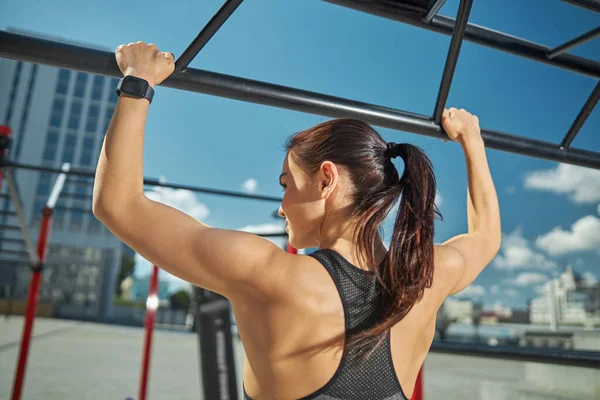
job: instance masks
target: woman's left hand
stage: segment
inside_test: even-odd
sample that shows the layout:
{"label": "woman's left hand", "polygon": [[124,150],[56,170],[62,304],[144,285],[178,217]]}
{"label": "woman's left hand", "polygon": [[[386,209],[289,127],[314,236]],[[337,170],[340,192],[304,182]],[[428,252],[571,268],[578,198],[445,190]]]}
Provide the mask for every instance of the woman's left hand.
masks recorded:
{"label": "woman's left hand", "polygon": [[164,80],[173,73],[175,65],[174,55],[172,53],[160,52],[158,48],[155,44],[148,44],[140,41],[126,45],[120,45],[115,52],[117,64],[124,76],[131,75],[146,80],[153,88]]}

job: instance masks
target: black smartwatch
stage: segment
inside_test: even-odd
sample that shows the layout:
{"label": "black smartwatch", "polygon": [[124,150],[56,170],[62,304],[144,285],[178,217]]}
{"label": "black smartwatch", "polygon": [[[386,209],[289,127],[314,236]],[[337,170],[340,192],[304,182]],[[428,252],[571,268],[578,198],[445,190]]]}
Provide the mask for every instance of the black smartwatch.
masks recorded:
{"label": "black smartwatch", "polygon": [[149,84],[146,80],[129,75],[121,79],[118,84],[116,89],[116,93],[119,97],[123,94],[130,97],[139,98],[146,98],[151,104],[154,94],[154,90]]}

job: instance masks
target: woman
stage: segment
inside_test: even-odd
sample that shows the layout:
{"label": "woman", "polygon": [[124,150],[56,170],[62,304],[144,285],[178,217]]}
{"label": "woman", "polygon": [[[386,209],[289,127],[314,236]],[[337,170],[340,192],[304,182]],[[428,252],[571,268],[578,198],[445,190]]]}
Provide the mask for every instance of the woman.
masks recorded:
{"label": "woman", "polygon": [[[433,244],[436,185],[430,161],[416,146],[388,144],[368,125],[358,120],[331,120],[295,135],[289,140],[280,180],[285,192],[279,213],[285,220],[290,243],[297,248],[319,247],[312,255],[290,255],[266,240],[248,233],[212,228],[168,206],[151,201],[144,195],[142,162],[144,126],[149,104],[148,100],[121,95],[108,130],[97,168],[93,204],[94,214],[119,238],[157,266],[191,283],[226,296],[231,301],[245,350],[244,387],[248,399],[408,399],[413,391],[415,379],[434,338],[436,314],[446,297],[465,289],[494,257],[500,247],[501,233],[498,201],[488,166],[477,118],[463,110],[445,110],[442,123],[449,137],[463,145],[468,176],[468,232],[439,245]],[[156,46],[138,42],[117,48],[116,59],[123,74],[146,80],[153,87],[167,78],[175,67],[172,53],[160,53]],[[377,229],[399,198],[400,210],[396,217],[389,252],[385,248]],[[400,177],[391,159],[401,156],[406,166]]]}

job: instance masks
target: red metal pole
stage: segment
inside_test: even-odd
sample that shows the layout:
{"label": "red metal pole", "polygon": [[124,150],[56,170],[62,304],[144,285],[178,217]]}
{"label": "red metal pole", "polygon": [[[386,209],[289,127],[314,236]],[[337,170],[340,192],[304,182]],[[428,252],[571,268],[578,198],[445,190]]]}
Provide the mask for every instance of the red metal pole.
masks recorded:
{"label": "red metal pole", "polygon": [[12,132],[9,126],[0,125],[0,189],[2,188],[3,178],[3,173],[4,159],[9,148],[12,136]]}
{"label": "red metal pole", "polygon": [[423,400],[423,382],[422,378],[423,368],[422,366],[416,380],[415,386],[411,400]]}
{"label": "red metal pole", "polygon": [[158,276],[159,270],[157,266],[153,266],[153,271],[149,287],[149,291],[146,306],[145,331],[145,337],[141,376],[140,380],[139,395],[139,400],[146,400],[148,385],[149,370],[152,339],[156,315],[156,310],[158,307]]}
{"label": "red metal pole", "polygon": [[52,210],[46,207],[43,209],[43,217],[41,222],[37,248],[40,264],[32,266],[33,271],[32,273],[23,329],[19,356],[12,394],[12,400],[20,400],[24,381],[33,325],[36,313],[41,277],[42,267],[45,260],[49,230],[50,232]]}
{"label": "red metal pole", "polygon": [[297,254],[297,249],[296,249],[293,247],[288,243],[287,246],[287,252],[291,254]]}

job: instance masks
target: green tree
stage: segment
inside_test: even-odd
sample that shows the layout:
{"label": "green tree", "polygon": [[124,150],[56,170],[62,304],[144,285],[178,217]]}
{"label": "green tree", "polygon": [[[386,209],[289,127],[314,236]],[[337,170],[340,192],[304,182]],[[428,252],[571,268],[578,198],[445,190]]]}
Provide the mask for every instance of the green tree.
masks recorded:
{"label": "green tree", "polygon": [[121,288],[121,284],[125,278],[133,274],[134,269],[135,265],[135,261],[134,257],[131,257],[123,253],[121,255],[119,274],[117,280],[117,284],[115,289],[118,298],[122,296]]}
{"label": "green tree", "polygon": [[169,298],[172,309],[177,310],[188,311],[190,304],[190,296],[188,292],[184,290],[180,290],[170,295],[170,298]]}

